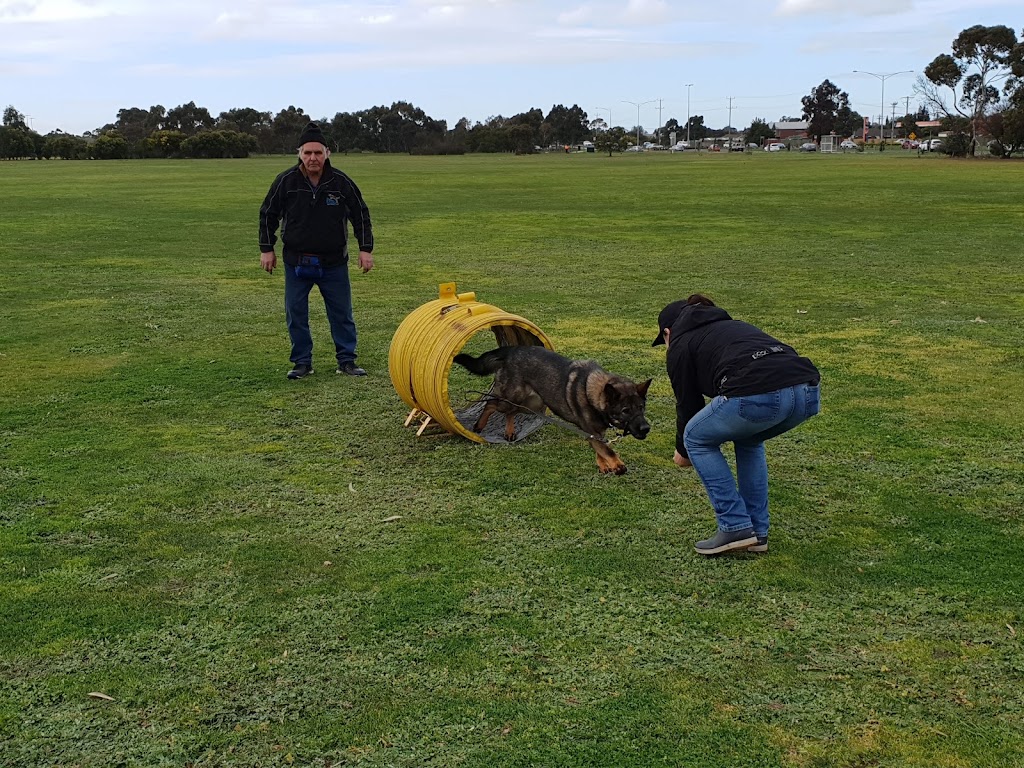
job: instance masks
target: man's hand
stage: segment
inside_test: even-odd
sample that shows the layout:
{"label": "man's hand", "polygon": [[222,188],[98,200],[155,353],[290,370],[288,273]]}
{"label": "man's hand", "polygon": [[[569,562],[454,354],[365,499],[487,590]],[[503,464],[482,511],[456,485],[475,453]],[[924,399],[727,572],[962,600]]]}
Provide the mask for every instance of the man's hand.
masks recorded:
{"label": "man's hand", "polygon": [[673,460],[676,465],[680,467],[691,467],[692,463],[689,459],[683,456],[676,450],[674,454]]}
{"label": "man's hand", "polygon": [[360,251],[358,259],[360,268],[361,268],[363,273],[367,273],[374,267],[374,260],[372,255],[370,252]]}
{"label": "man's hand", "polygon": [[261,252],[261,256],[260,260],[261,268],[271,274],[272,274],[276,266],[276,255],[274,251],[267,252]]}

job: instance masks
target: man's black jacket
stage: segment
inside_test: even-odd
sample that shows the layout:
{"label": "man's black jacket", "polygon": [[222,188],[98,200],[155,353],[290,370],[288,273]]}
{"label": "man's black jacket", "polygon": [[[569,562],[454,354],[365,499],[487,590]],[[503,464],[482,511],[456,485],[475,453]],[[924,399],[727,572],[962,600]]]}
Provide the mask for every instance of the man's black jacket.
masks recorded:
{"label": "man's black jacket", "polygon": [[318,256],[323,266],[337,266],[348,261],[347,241],[349,220],[361,251],[373,252],[373,237],[369,211],[357,186],[347,175],[333,168],[327,158],[318,186],[313,187],[303,170],[301,162],[276,177],[261,207],[259,217],[259,244],[261,252],[272,251],[277,240],[276,231],[280,222],[284,263],[295,266],[303,253]]}
{"label": "man's black jacket", "polygon": [[671,327],[666,365],[677,402],[677,429],[676,448],[682,456],[687,455],[683,441],[684,430],[690,419],[705,406],[704,397],[753,395],[766,393],[801,383],[819,382],[819,372],[809,359],[798,355],[795,350],[750,324],[732,319],[725,310],[718,307],[695,304],[686,307]]}

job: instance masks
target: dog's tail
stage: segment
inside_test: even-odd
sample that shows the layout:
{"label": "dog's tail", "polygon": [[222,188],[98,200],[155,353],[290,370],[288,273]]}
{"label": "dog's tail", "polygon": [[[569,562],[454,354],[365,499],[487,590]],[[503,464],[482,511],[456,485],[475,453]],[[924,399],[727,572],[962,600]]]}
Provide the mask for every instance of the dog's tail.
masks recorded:
{"label": "dog's tail", "polygon": [[461,353],[455,356],[454,362],[476,375],[483,376],[494,374],[504,363],[509,347],[501,347],[488,351],[476,358],[469,355]]}

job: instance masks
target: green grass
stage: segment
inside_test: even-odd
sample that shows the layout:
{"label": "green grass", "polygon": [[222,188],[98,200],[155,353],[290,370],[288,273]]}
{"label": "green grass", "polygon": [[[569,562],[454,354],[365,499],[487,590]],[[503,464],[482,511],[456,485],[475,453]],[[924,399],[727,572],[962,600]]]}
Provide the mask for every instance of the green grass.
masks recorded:
{"label": "green grass", "polygon": [[[375,218],[377,269],[352,278],[365,381],[334,376],[323,306],[312,301],[317,375],[289,383],[281,278],[258,270],[256,211],[272,179],[290,160],[0,163],[0,388],[0,766],[803,766],[1015,766],[1024,748],[1023,434],[1024,164],[874,155],[422,157],[337,156],[362,189]],[[387,376],[387,345],[401,320],[451,280],[480,299],[532,320],[561,351],[638,379],[653,376],[650,439],[620,444],[628,475],[600,477],[587,445],[551,426],[516,447],[489,447],[442,435],[416,437]],[[673,466],[674,409],[661,351],[650,348],[660,307],[695,290],[708,293],[736,316],[762,326],[813,358],[823,373],[823,414],[770,444],[773,524],[771,553],[704,560],[691,545],[713,529],[713,516],[696,476]]]}

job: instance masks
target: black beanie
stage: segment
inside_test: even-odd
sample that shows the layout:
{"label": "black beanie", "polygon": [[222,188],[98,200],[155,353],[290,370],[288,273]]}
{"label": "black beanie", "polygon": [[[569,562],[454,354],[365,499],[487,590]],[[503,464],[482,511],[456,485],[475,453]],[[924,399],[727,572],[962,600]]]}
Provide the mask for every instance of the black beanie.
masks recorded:
{"label": "black beanie", "polygon": [[327,141],[322,132],[319,126],[316,122],[310,122],[303,131],[299,139],[298,146],[300,147],[308,142],[318,142],[327,147]]}

